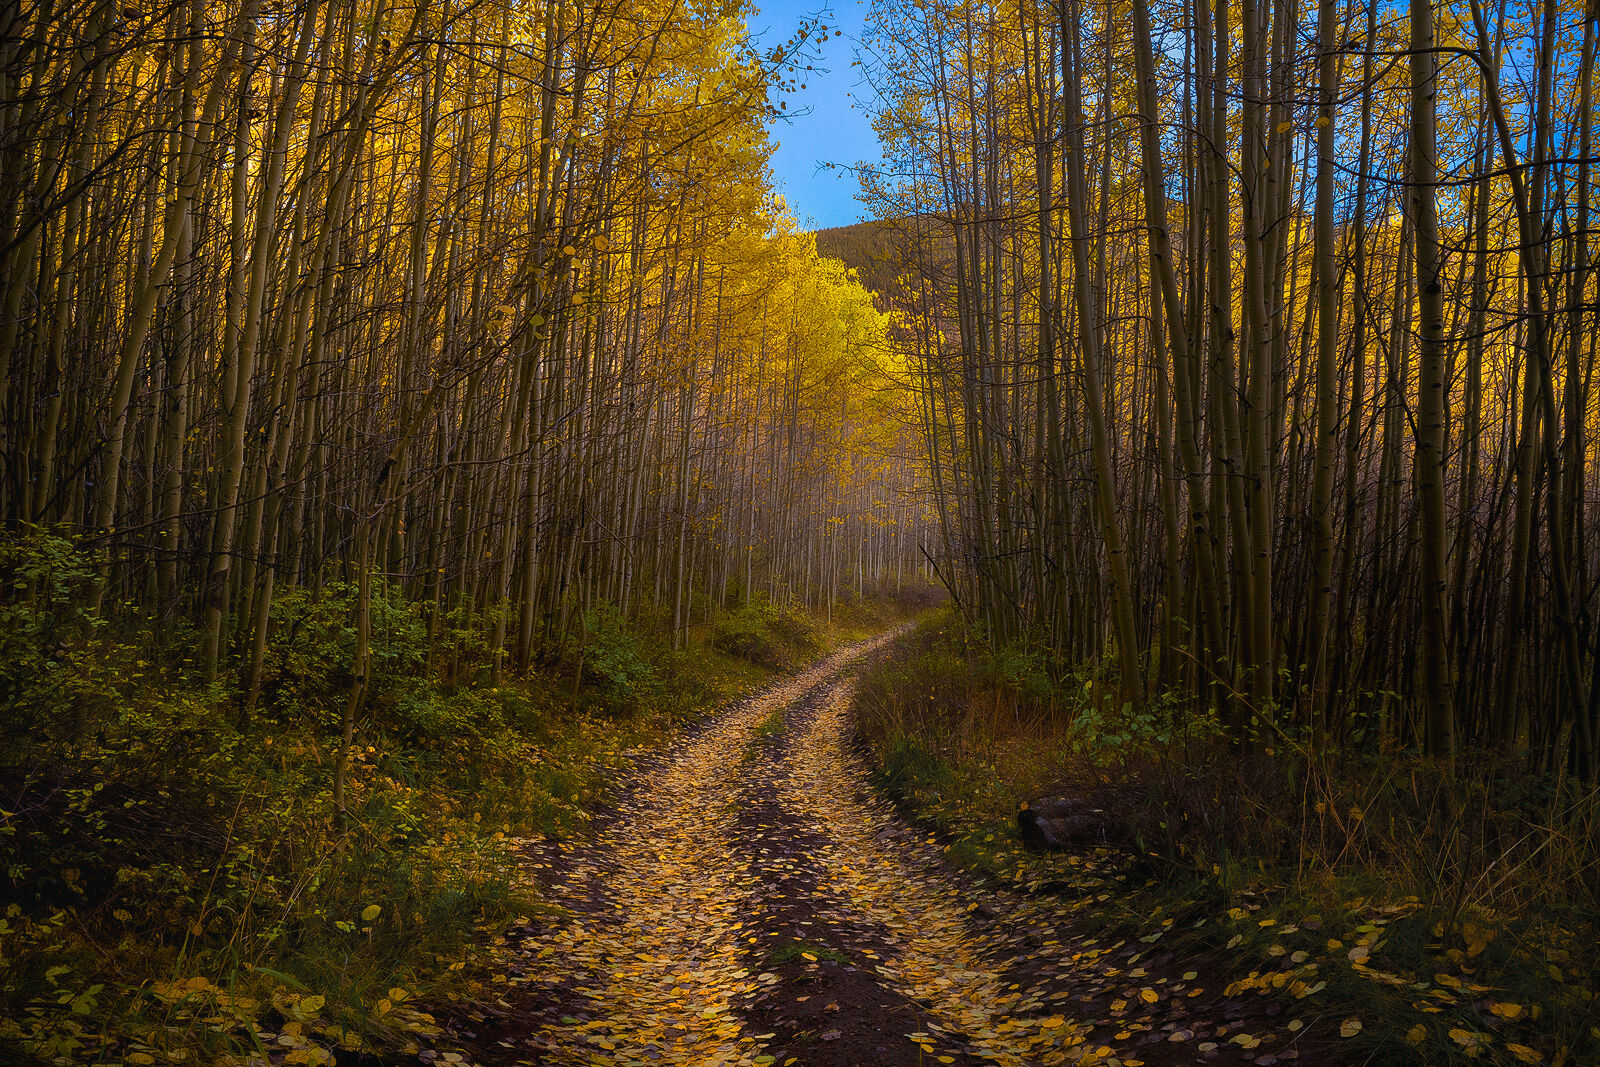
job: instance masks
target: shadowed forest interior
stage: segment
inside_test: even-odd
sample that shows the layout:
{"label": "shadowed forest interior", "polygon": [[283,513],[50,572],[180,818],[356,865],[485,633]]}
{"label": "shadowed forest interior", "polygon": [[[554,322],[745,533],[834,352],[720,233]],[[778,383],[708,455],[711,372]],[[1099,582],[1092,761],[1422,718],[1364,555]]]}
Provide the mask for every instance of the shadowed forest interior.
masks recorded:
{"label": "shadowed forest interior", "polygon": [[[0,716],[0,1052],[38,1062],[477,1063],[950,1063],[1600,1062],[1600,496],[1588,475],[1599,449],[1594,0],[874,0],[849,78],[872,104],[886,163],[856,168],[870,222],[808,233],[774,188],[766,162],[834,29],[823,9],[778,40],[750,36],[748,4],[649,0],[14,0],[0,9]],[[602,887],[695,884],[679,916],[624,911],[659,960],[713,957],[692,1023],[656,1026],[677,1002],[617,964],[571,871]],[[729,934],[744,885],[688,877],[696,862],[789,885],[732,810],[767,811],[817,900],[849,901],[887,934],[812,943],[799,903],[751,910],[748,950]],[[1073,978],[1030,947],[995,965],[963,939],[1022,945],[1022,915],[1076,940]],[[724,942],[648,940],[676,922],[730,935]],[[846,991],[769,1006],[790,981]],[[942,909],[946,877],[990,925]],[[956,993],[921,973],[960,958]],[[1112,986],[1155,952],[1147,987]],[[544,944],[590,970],[557,973]]]}

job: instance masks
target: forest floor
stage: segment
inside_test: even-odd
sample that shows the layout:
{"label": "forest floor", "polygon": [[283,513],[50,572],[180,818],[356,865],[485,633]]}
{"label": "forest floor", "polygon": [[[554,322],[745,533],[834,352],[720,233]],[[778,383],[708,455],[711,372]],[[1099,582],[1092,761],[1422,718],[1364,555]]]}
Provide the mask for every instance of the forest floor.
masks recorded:
{"label": "forest floor", "polygon": [[1145,938],[1096,938],[1075,922],[1072,902],[1052,893],[1029,894],[978,881],[951,865],[938,838],[910,827],[876,794],[854,747],[849,710],[857,670],[899,631],[857,644],[731,708],[661,752],[641,757],[611,807],[598,813],[587,837],[519,842],[527,876],[551,907],[511,928],[496,949],[495,996],[440,1011],[441,1047],[456,1043],[478,1063],[797,1065],[1046,1064],[1334,1063],[1339,1022],[1270,983],[1240,982],[1225,958],[1186,959],[1162,950],[1160,923]]}

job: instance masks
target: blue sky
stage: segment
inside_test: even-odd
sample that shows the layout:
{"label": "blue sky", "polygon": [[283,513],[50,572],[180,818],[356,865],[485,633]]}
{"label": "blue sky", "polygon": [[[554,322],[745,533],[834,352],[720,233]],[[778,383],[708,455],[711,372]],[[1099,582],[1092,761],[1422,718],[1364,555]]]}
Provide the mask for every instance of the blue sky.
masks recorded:
{"label": "blue sky", "polygon": [[[758,10],[747,22],[769,48],[790,38],[800,20],[823,13],[831,30],[819,66],[828,70],[801,72],[799,79],[807,88],[773,98],[787,102],[792,119],[774,124],[769,133],[776,147],[771,162],[778,189],[802,225],[823,228],[861,221],[864,209],[857,199],[860,184],[852,171],[818,169],[819,162],[852,166],[863,159],[876,164],[881,157],[868,112],[859,106],[852,109],[852,93],[865,94],[858,69],[851,65],[868,7],[868,0],[757,0]],[[833,29],[842,30],[842,36],[830,36]]]}

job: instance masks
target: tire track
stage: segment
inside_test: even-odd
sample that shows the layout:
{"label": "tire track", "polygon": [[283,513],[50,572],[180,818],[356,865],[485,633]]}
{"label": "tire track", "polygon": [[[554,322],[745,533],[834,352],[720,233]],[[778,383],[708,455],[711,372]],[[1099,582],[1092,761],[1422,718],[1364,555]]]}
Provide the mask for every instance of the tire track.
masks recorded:
{"label": "tire track", "polygon": [[893,635],[852,647],[731,710],[658,763],[618,807],[611,825],[589,846],[572,855],[566,880],[575,885],[604,885],[605,903],[545,932],[525,948],[527,984],[548,989],[567,984],[562,1002],[587,1001],[588,1011],[538,1021],[524,1044],[552,1064],[682,1064],[756,1067],[773,1062],[763,1038],[749,1032],[737,1008],[777,975],[753,972],[747,962],[748,924],[758,880],[747,843],[735,825],[745,783],[740,762],[762,720],[788,707]]}
{"label": "tire track", "polygon": [[972,1056],[1008,1067],[1074,1062],[1089,1064],[1110,1059],[1111,1050],[1084,1046],[1084,1029],[1033,999],[1006,975],[1006,966],[991,959],[988,939],[967,920],[972,889],[945,871],[936,851],[912,838],[887,804],[871,797],[865,773],[846,746],[853,682],[835,684],[793,743],[792,772],[779,781],[782,803],[818,827],[825,841],[815,857],[829,895],[846,902],[854,915],[887,930],[893,958],[876,966],[877,973],[903,996],[923,1006],[932,1019],[925,1030],[907,1035],[935,1058],[952,1062]]}

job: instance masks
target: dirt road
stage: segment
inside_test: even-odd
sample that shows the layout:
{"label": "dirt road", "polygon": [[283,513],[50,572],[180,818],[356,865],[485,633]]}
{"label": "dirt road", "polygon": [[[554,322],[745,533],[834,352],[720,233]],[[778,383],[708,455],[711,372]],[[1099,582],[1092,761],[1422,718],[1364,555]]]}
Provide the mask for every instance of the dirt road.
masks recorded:
{"label": "dirt road", "polygon": [[848,741],[854,669],[893,634],[849,649],[730,710],[664,754],[644,762],[616,810],[601,813],[593,839],[575,845],[529,844],[529,864],[562,914],[513,931],[517,946],[499,1016],[484,1019],[475,1037],[482,1060],[534,1064],[812,1065],[1274,1063],[1301,1058],[1293,1045],[1301,1027],[1284,1028],[1276,1007],[1220,997],[1201,974],[1136,942],[1104,945],[1076,937],[1064,902],[981,887],[949,868],[936,841],[908,827],[873,793]]}

